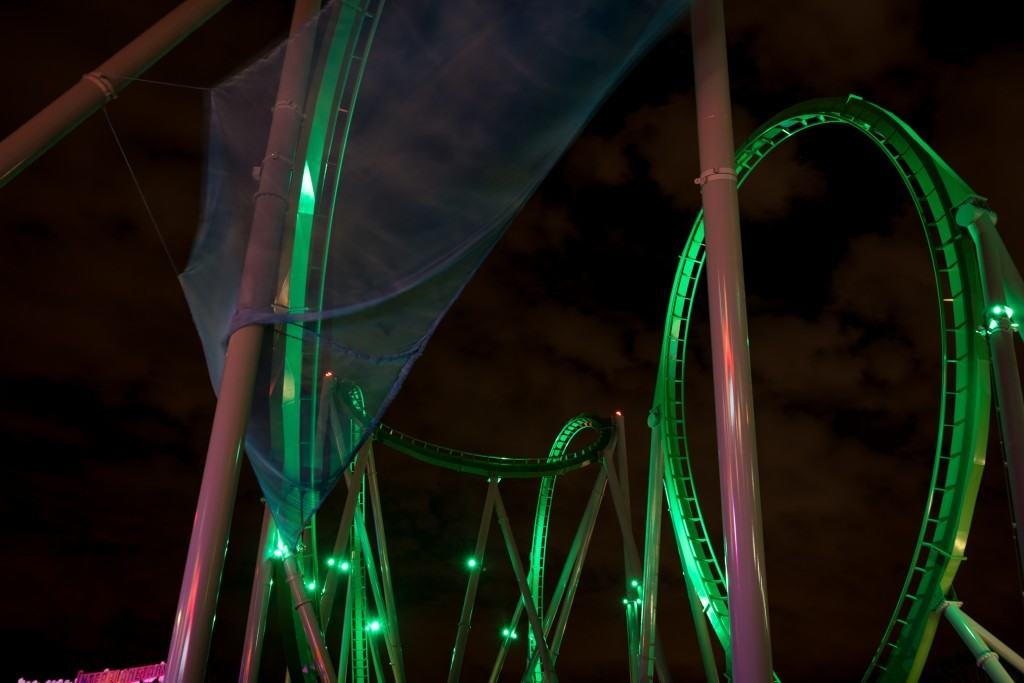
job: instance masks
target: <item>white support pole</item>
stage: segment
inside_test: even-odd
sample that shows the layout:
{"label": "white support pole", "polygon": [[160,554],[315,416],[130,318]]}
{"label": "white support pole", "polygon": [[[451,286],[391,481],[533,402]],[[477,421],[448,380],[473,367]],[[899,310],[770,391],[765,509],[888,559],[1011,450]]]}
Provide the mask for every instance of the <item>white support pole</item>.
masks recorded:
{"label": "white support pole", "polygon": [[82,77],[77,83],[2,141],[0,141],[0,189],[12,180],[35,160],[86,119],[109,102],[163,56],[202,25],[227,4],[230,0],[186,0],[102,64]]}
{"label": "white support pole", "polygon": [[[241,450],[250,409],[264,330],[262,326],[246,326],[233,333],[229,340],[202,481],[167,660],[167,683],[198,683],[203,682],[240,468]],[[254,217],[246,254],[238,305],[255,308],[270,306],[277,283],[278,253],[285,222],[289,189],[292,177],[290,162],[301,130],[302,114],[294,104],[304,102],[313,41],[297,38],[300,29],[319,7],[319,0],[296,0],[291,27],[292,38],[287,47],[278,90],[278,99],[269,134],[266,157],[254,205]]]}
{"label": "white support pole", "polygon": [[650,421],[651,433],[650,461],[647,504],[647,520],[643,563],[642,600],[640,619],[638,670],[637,680],[642,683],[654,680],[654,645],[660,558],[661,523],[663,504],[663,490],[664,460],[660,435],[660,427],[657,414],[652,412]]}
{"label": "white support pole", "polygon": [[451,683],[459,683],[466,644],[468,639],[480,576],[484,568],[484,555],[492,519],[496,487],[496,483],[490,482],[488,486],[474,550],[473,559],[476,565],[470,568],[470,573],[458,624],[455,643],[447,681]]}
{"label": "white support pole", "polygon": [[[348,489],[347,495],[332,552],[332,556],[338,562],[347,561],[347,550],[353,543],[351,536],[353,522],[355,518],[356,507],[366,466],[368,462],[368,447],[364,446],[356,458],[354,465],[354,471],[350,474],[346,472],[345,479]],[[337,572],[328,572],[320,604],[320,618],[325,627],[329,625],[339,577]],[[357,570],[352,562],[351,571]]]}
{"label": "white support pole", "polygon": [[294,609],[298,612],[300,621],[312,655],[321,683],[336,683],[337,677],[326,647],[313,604],[313,598],[311,592],[307,590],[302,577],[294,554],[288,554],[282,561],[287,583],[289,584]]}
{"label": "white support pole", "polygon": [[276,530],[270,510],[264,504],[264,512],[248,611],[239,678],[239,683],[256,683],[259,679],[259,674],[263,643],[266,631],[267,614],[273,583],[272,550],[276,542]]}
{"label": "white support pole", "polygon": [[353,636],[352,632],[353,588],[353,581],[346,581],[345,598],[342,615],[343,619],[343,625],[338,656],[339,665],[337,666],[339,683],[347,683],[348,668],[351,657],[351,651]]}
{"label": "white support pole", "polygon": [[357,538],[355,542],[359,544],[366,564],[367,576],[377,616],[385,623],[382,631],[392,670],[398,681],[396,664],[398,653],[398,648],[396,642],[397,633],[393,633],[387,621],[387,606],[381,586],[372,546],[365,525],[364,511],[360,509],[356,513],[354,528]]}
{"label": "white support pole", "polygon": [[[605,458],[604,463],[608,480],[608,487],[612,495],[612,501],[619,523],[625,549],[627,581],[627,586],[631,586],[632,581],[640,581],[642,566],[637,544],[626,512],[624,496],[613,458]],[[638,668],[637,664],[639,637],[639,620],[634,618],[631,622],[627,617],[627,635],[636,637],[630,643],[629,649],[631,682],[635,679]],[[661,639],[655,624],[654,633],[655,665],[658,679],[667,683],[671,678]],[[634,608],[627,606],[627,615],[629,610]]]}
{"label": "white support pole", "polygon": [[[607,483],[607,473],[603,469],[597,477],[575,535],[557,584],[548,610],[543,619],[543,625],[553,662],[557,662],[560,649],[586,557],[603,496]],[[535,648],[526,667],[526,676],[530,676],[535,669],[539,656],[539,650]]]}
{"label": "white support pole", "polygon": [[240,470],[242,442],[251,402],[257,365],[261,348],[263,328],[252,326],[238,330],[229,340],[225,367],[214,417],[204,470],[167,660],[166,679],[169,683],[200,683],[204,679],[220,584]]}
{"label": "white support pole", "polygon": [[971,617],[961,610],[960,614],[966,622],[988,645],[995,652],[1010,665],[1024,675],[1024,658],[1004,642],[995,636]]}
{"label": "white support pole", "polygon": [[733,679],[742,683],[766,683],[772,679],[771,653],[752,387],[732,123],[724,19],[722,0],[694,0],[691,12],[699,152],[701,173],[696,182],[700,185],[706,230],[707,272],[721,500],[725,542],[726,581],[728,585]]}
{"label": "white support pole", "polygon": [[939,610],[947,619],[975,658],[977,666],[983,669],[994,683],[1013,683],[1013,679],[999,662],[999,657],[969,625],[959,607],[959,603],[947,601],[940,606]]}
{"label": "white support pole", "polygon": [[504,538],[511,565],[520,591],[522,601],[530,627],[535,637],[537,648],[540,652],[544,681],[556,681],[557,678],[549,650],[545,642],[543,629],[533,602],[523,565],[503,501],[501,494],[496,483],[491,483],[494,487],[495,505],[495,511],[502,534]]}
{"label": "white support pole", "polygon": [[368,447],[367,484],[380,563],[382,589],[388,626],[394,649],[391,664],[396,683],[405,683],[404,656],[398,624],[397,609],[395,602],[385,530],[383,522],[382,506],[372,443]]}

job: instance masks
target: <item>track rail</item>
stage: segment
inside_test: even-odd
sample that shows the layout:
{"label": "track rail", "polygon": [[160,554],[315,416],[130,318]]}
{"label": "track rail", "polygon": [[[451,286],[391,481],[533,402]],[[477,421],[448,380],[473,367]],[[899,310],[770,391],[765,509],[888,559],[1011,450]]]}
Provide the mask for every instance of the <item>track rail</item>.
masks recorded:
{"label": "track rail", "polygon": [[374,440],[394,450],[427,463],[450,470],[485,477],[514,478],[543,478],[564,474],[598,462],[611,441],[615,428],[609,420],[591,415],[582,415],[570,420],[560,435],[571,429],[574,436],[586,431],[592,431],[598,436],[595,440],[576,450],[564,453],[562,457],[555,459],[490,455],[455,449],[435,444],[410,436],[383,424],[376,429],[373,436]]}
{"label": "track rail", "polygon": [[[949,589],[962,560],[985,456],[990,402],[987,344],[975,331],[985,312],[979,270],[969,235],[954,222],[957,207],[976,197],[972,190],[913,130],[892,113],[852,95],[845,98],[814,100],[788,109],[760,128],[737,152],[737,176],[741,185],[763,159],[791,136],[821,125],[837,124],[852,127],[867,136],[896,168],[916,207],[930,252],[936,282],[941,341],[941,390],[934,465],[921,526],[908,571],[893,614],[881,642],[864,675],[863,681],[914,681],[920,676],[939,618],[936,609]],[[663,417],[663,444],[666,460],[665,485],[672,523],[683,564],[713,630],[728,655],[731,651],[726,582],[706,527],[695,486],[687,437],[684,401],[687,334],[698,282],[705,259],[703,215],[697,218],[683,250],[669,304],[654,403]]]}

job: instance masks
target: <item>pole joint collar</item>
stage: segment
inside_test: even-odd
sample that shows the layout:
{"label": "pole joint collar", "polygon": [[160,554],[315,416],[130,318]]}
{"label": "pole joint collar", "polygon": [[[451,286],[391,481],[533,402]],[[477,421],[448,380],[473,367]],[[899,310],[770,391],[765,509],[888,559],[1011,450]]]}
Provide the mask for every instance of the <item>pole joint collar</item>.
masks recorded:
{"label": "pole joint collar", "polygon": [[735,168],[725,167],[714,167],[701,172],[700,176],[694,180],[694,184],[704,187],[703,186],[711,182],[720,181],[729,181],[734,183],[738,182]]}
{"label": "pole joint collar", "polygon": [[976,662],[977,667],[984,668],[986,662],[992,659],[998,660],[999,658],[998,654],[992,650],[988,650],[983,653],[977,657]]}
{"label": "pole joint collar", "polygon": [[110,102],[118,96],[115,88],[108,76],[98,71],[92,71],[83,75],[82,80],[93,83],[100,91],[103,95],[106,102]]}

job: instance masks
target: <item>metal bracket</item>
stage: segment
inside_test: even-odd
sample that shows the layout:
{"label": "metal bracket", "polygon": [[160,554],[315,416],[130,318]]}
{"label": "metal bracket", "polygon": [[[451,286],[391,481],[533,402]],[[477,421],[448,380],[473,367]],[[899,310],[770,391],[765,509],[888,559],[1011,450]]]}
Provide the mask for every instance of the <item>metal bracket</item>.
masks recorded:
{"label": "metal bracket", "polygon": [[279,100],[274,104],[273,110],[282,109],[291,109],[299,118],[304,120],[306,118],[305,114],[294,101],[288,100]]}
{"label": "metal bracket", "polygon": [[735,168],[725,167],[713,168],[704,170],[697,179],[693,181],[695,185],[703,186],[710,182],[721,181],[726,181],[737,182],[737,176]]}
{"label": "metal bracket", "polygon": [[106,101],[110,102],[118,96],[113,84],[107,76],[101,72],[97,71],[93,71],[87,73],[82,76],[82,80],[93,83],[101,92],[104,96]]}

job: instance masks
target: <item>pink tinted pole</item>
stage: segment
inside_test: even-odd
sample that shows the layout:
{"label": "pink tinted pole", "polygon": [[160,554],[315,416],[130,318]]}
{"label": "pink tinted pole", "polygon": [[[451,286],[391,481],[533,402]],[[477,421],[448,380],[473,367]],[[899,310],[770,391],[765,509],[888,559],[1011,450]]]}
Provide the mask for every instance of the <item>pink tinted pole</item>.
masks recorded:
{"label": "pink tinted pole", "polygon": [[4,186],[79,124],[107,103],[181,41],[201,26],[230,0],[188,0],[174,9],[93,71],[86,74],[73,86],[0,143],[0,187]]}
{"label": "pink tinted pole", "polygon": [[[240,469],[241,454],[265,327],[251,324],[236,331],[230,336],[212,428],[167,661],[167,683],[203,682]],[[301,26],[319,10],[319,0],[297,0],[292,18],[291,37],[286,50],[259,186],[254,202],[254,217],[244,265],[239,307],[259,309],[270,305],[277,285],[278,254],[286,216],[292,172],[291,163],[300,133],[313,42],[309,32],[300,33]]]}
{"label": "pink tinted pole", "polygon": [[701,187],[706,233],[707,267],[720,479],[732,645],[732,680],[742,683],[766,683],[771,680],[771,652],[767,607],[763,543],[740,232],[724,18],[721,0],[694,0],[691,14],[701,177],[696,181]]}

